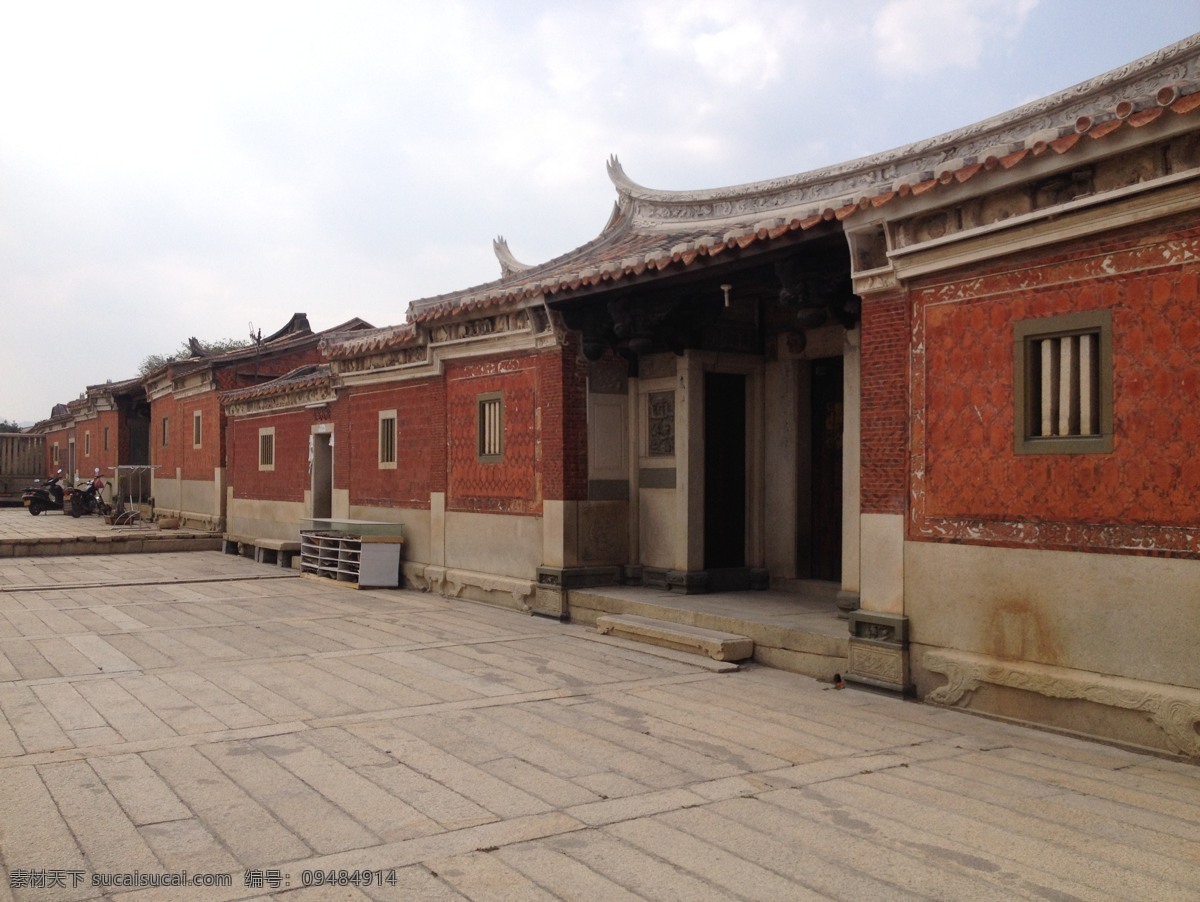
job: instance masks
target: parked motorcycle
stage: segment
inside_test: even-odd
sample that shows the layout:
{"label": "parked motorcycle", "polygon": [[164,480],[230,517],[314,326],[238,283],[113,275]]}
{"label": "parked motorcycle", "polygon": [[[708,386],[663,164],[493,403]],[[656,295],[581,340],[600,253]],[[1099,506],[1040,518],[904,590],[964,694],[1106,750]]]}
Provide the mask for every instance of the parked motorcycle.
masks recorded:
{"label": "parked motorcycle", "polygon": [[95,514],[106,515],[110,513],[112,507],[103,500],[102,494],[105,484],[97,472],[95,478],[89,482],[80,484],[70,491],[69,498],[64,498],[64,507],[69,503],[69,512],[73,518],[78,518],[84,514]]}
{"label": "parked motorcycle", "polygon": [[61,468],[56,474],[43,480],[35,480],[35,484],[24,489],[22,496],[22,503],[28,509],[30,514],[36,516],[47,510],[63,510],[64,488],[61,484],[62,474]]}

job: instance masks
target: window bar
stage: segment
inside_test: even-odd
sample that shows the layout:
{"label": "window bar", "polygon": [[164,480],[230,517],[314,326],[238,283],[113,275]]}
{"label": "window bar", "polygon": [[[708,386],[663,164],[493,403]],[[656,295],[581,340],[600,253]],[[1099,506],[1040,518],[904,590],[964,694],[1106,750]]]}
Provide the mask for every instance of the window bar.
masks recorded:
{"label": "window bar", "polygon": [[1040,340],[1041,352],[1041,424],[1039,436],[1054,436],[1058,419],[1059,381],[1059,356],[1057,352],[1057,340],[1053,338]]}
{"label": "window bar", "polygon": [[1059,339],[1060,367],[1058,436],[1079,435],[1079,375],[1078,354],[1079,336],[1064,336]]}
{"label": "window bar", "polygon": [[1098,334],[1090,333],[1079,336],[1079,435],[1095,435],[1099,433],[1099,409],[1098,386],[1098,366]]}

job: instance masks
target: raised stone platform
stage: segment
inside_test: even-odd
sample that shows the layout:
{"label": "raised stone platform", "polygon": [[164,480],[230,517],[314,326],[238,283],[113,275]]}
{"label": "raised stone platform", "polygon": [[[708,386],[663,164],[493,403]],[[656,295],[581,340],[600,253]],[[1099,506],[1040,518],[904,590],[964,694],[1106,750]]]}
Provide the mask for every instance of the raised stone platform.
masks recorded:
{"label": "raised stone platform", "polygon": [[596,619],[596,628],[601,633],[644,642],[691,653],[704,655],[718,661],[742,661],[753,657],[754,641],[746,636],[632,615],[602,615]]}
{"label": "raised stone platform", "polygon": [[602,615],[632,615],[747,637],[753,641],[754,662],[827,681],[847,671],[848,635],[846,622],[838,620],[833,592],[823,594],[818,587],[803,586],[795,591],[760,590],[702,595],[684,595],[641,586],[611,586],[569,591],[568,598],[570,621],[594,626]]}
{"label": "raised stone platform", "polygon": [[0,558],[107,554],[171,552],[217,550],[221,548],[220,534],[155,530],[94,535],[30,537],[15,539],[0,539]]}

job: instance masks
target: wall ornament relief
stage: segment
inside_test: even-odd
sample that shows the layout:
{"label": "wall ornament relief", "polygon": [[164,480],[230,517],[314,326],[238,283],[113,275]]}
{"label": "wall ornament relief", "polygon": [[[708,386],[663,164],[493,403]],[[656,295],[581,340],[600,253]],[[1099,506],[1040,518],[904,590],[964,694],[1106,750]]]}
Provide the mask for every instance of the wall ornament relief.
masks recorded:
{"label": "wall ornament relief", "polygon": [[926,652],[922,659],[925,668],[946,677],[947,683],[926,695],[927,702],[950,706],[969,707],[971,694],[984,683],[1021,690],[1052,698],[1083,700],[1106,706],[1143,712],[1162,732],[1170,751],[1192,757],[1200,757],[1200,691],[1191,689],[1025,662],[1005,661],[967,652],[939,649]]}

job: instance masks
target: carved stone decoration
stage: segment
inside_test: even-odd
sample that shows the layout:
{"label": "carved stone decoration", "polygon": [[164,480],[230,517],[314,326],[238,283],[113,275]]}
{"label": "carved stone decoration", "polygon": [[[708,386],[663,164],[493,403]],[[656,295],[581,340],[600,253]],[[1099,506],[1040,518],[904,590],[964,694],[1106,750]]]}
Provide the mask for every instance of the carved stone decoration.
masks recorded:
{"label": "carved stone decoration", "polygon": [[853,251],[852,256],[855,273],[878,269],[888,266],[886,233],[881,225],[871,229],[850,235]]}
{"label": "carved stone decoration", "polygon": [[676,367],[675,359],[671,356],[663,354],[646,357],[641,362],[640,374],[641,379],[664,378],[675,377]]}
{"label": "carved stone decoration", "polygon": [[391,350],[383,353],[366,355],[357,357],[335,360],[333,364],[337,373],[357,373],[427,362],[429,357],[428,347],[418,346]]}
{"label": "carved stone decoration", "polygon": [[848,674],[861,680],[867,678],[871,680],[873,685],[886,684],[890,686],[899,687],[906,685],[907,679],[903,652],[897,648],[882,648],[853,643],[848,648]]}
{"label": "carved stone decoration", "polygon": [[649,393],[647,401],[648,423],[648,451],[651,456],[669,456],[675,454],[675,397],[673,391]]}
{"label": "carved stone decoration", "polygon": [[588,391],[592,394],[614,394],[623,395],[627,393],[628,380],[626,371],[622,366],[607,364],[591,364],[588,368]]}
{"label": "carved stone decoration", "polygon": [[1034,187],[1034,205],[1037,210],[1064,204],[1094,192],[1094,173],[1090,167],[1084,167],[1040,181]]}
{"label": "carved stone decoration", "polygon": [[778,303],[795,314],[795,329],[801,332],[820,327],[832,320],[850,329],[857,323],[860,311],[860,301],[852,292],[849,277],[840,269],[817,269],[793,258],[776,263],[775,272],[780,284]]}
{"label": "carved stone decoration", "polygon": [[1023,189],[1012,190],[990,194],[982,200],[978,225],[989,224],[1001,221],[1031,212],[1033,208],[1033,203],[1027,191]]}
{"label": "carved stone decoration", "polygon": [[1200,167],[1200,135],[1191,135],[1177,140],[1168,147],[1167,154],[1169,172],[1173,174]]}
{"label": "carved stone decoration", "polygon": [[1166,746],[1173,752],[1195,758],[1200,756],[1200,692],[1192,689],[1025,662],[1006,661],[966,652],[942,649],[926,652],[922,660],[925,668],[946,677],[946,684],[930,692],[925,701],[951,706],[969,707],[971,694],[984,683],[1021,690],[1051,698],[1083,700],[1101,705],[1143,712],[1162,731]]}
{"label": "carved stone decoration", "polygon": [[1110,191],[1149,181],[1160,176],[1163,163],[1159,148],[1151,147],[1097,163],[1095,173],[1095,187],[1098,192]]}
{"label": "carved stone decoration", "polygon": [[943,237],[952,231],[957,231],[951,211],[941,210],[920,218],[914,225],[914,236],[917,243],[938,239]]}
{"label": "carved stone decoration", "polygon": [[856,610],[848,612],[849,640],[847,680],[902,694],[909,694],[911,690],[907,637],[908,619],[902,615]]}
{"label": "carved stone decoration", "polygon": [[430,343],[439,344],[460,341],[496,334],[527,330],[529,326],[529,316],[527,310],[519,310],[508,313],[454,322],[438,324],[430,328]]}
{"label": "carved stone decoration", "polygon": [[336,401],[336,392],[328,386],[257,397],[253,397],[227,402],[224,407],[228,416],[240,416],[303,407],[324,406]]}
{"label": "carved stone decoration", "polygon": [[530,264],[526,264],[517,260],[511,252],[504,236],[498,236],[493,242],[493,249],[501,267],[502,279],[515,275],[532,268]]}

